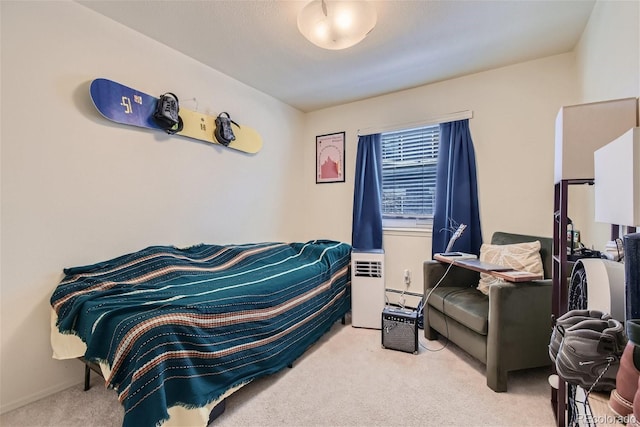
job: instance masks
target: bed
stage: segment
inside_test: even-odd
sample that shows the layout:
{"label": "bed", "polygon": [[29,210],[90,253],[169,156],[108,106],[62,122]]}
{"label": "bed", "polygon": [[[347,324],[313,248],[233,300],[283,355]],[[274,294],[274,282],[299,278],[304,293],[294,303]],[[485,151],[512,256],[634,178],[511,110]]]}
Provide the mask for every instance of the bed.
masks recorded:
{"label": "bed", "polygon": [[301,243],[256,243],[236,245],[200,245],[181,249],[170,246],[154,246],[101,263],[65,269],[65,275],[51,296],[52,316],[52,345],[55,359],[78,358],[100,365],[107,386],[115,389],[124,408],[123,426],[149,426],[177,424],[207,425],[211,408],[229,393],[256,378],[276,372],[290,365],[350,310],[350,245],[330,240],[315,240]]}

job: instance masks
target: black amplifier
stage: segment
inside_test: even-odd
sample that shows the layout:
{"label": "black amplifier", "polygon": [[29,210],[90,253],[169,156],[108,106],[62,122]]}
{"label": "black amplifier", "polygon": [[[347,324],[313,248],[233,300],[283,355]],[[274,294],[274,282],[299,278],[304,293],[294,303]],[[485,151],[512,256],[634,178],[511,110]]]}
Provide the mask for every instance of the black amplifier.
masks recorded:
{"label": "black amplifier", "polygon": [[382,313],[382,347],[385,348],[418,354],[418,340],[417,311],[391,307],[385,307]]}

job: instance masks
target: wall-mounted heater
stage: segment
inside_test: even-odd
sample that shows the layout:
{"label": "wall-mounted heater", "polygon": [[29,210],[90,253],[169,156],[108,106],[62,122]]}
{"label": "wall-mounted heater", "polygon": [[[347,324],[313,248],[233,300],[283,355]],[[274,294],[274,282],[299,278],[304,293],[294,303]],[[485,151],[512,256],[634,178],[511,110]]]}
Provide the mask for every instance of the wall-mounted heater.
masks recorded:
{"label": "wall-mounted heater", "polygon": [[385,305],[384,257],[384,251],[380,250],[376,251],[361,251],[353,250],[351,256],[351,288],[352,306],[352,326],[375,329],[381,329],[381,314]]}

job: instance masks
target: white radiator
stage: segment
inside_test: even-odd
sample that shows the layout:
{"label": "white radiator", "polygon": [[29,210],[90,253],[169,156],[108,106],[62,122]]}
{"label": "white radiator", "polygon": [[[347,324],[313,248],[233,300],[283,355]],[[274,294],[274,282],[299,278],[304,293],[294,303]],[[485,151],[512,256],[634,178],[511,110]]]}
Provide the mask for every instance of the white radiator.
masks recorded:
{"label": "white radiator", "polygon": [[384,260],[384,251],[366,252],[352,251],[351,258],[351,274],[352,322],[352,326],[375,329],[381,329],[382,319],[382,313],[385,303]]}

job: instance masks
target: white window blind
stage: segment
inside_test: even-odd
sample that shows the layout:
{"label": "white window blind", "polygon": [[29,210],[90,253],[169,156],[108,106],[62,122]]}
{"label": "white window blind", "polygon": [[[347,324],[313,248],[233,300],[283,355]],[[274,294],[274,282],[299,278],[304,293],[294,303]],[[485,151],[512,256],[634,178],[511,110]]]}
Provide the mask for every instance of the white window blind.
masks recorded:
{"label": "white window blind", "polygon": [[418,225],[422,223],[429,223],[433,218],[435,199],[435,185],[439,140],[439,125],[432,125],[418,128],[382,133],[382,189],[383,221],[386,226],[400,225],[405,226]]}

